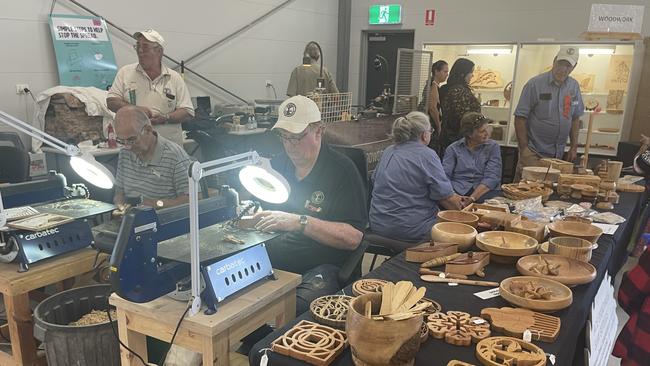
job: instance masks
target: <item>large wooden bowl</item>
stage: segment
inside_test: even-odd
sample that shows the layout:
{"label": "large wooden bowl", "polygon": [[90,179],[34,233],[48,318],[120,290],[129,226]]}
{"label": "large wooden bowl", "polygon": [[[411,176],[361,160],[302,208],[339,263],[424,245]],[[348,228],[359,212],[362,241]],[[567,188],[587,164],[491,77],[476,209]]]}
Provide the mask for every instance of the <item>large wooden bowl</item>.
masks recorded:
{"label": "large wooden bowl", "polygon": [[390,320],[373,320],[363,316],[366,302],[370,301],[372,305],[372,314],[378,314],[381,306],[381,293],[372,293],[358,296],[351,302],[346,321],[346,330],[354,364],[358,366],[366,366],[413,365],[415,357],[420,347],[420,329],[424,320],[421,315],[408,319],[398,321]]}
{"label": "large wooden bowl", "polygon": [[452,222],[442,222],[434,225],[431,230],[431,239],[435,242],[459,244],[458,251],[466,251],[474,244],[477,233],[476,229],[470,225]]}
{"label": "large wooden bowl", "polygon": [[538,246],[538,241],[531,237],[520,233],[501,231],[489,231],[480,233],[476,237],[476,243],[479,248],[499,256],[514,257],[519,257],[529,255],[535,252]]}
{"label": "large wooden bowl", "polygon": [[563,236],[558,237],[550,238],[548,250],[549,254],[555,254],[563,256],[585,262],[588,262],[592,256],[592,252],[598,245],[587,240],[575,237]]}
{"label": "large wooden bowl", "polygon": [[[520,274],[527,276],[541,277],[556,281],[568,286],[574,286],[589,283],[595,279],[597,272],[595,267],[589,263],[566,257],[558,255],[546,254],[539,254],[537,255],[531,255],[520,258],[517,263],[517,268]],[[530,268],[540,263],[540,259],[544,260],[552,265],[560,265],[557,275],[550,275],[538,273],[530,270]]]}
{"label": "large wooden bowl", "polygon": [[598,227],[587,223],[567,221],[556,221],[548,225],[551,237],[567,236],[580,238],[595,243],[602,234],[603,230]]}
{"label": "large wooden bowl", "polygon": [[[572,301],[572,291],[566,286],[556,281],[544,278],[531,276],[517,276],[508,278],[502,281],[500,285],[500,294],[502,298],[514,305],[536,311],[543,312],[552,312],[561,310],[571,305]],[[514,281],[531,281],[545,287],[549,288],[553,293],[552,297],[548,300],[534,299],[528,299],[514,294],[510,289],[510,284]]]}
{"label": "large wooden bowl", "polygon": [[456,222],[465,224],[469,225],[473,227],[477,227],[479,219],[477,215],[467,212],[455,210],[448,210],[444,211],[439,211],[437,215],[438,219],[438,222]]}

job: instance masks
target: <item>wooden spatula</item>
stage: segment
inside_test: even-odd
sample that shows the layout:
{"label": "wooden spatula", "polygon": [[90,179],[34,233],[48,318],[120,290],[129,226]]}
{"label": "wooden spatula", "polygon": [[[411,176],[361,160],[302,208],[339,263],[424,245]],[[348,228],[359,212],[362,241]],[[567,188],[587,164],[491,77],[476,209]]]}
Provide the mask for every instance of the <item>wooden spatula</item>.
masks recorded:
{"label": "wooden spatula", "polygon": [[391,306],[392,300],[393,290],[395,286],[393,283],[386,283],[382,288],[382,300],[379,314],[382,315],[388,314],[391,310]]}

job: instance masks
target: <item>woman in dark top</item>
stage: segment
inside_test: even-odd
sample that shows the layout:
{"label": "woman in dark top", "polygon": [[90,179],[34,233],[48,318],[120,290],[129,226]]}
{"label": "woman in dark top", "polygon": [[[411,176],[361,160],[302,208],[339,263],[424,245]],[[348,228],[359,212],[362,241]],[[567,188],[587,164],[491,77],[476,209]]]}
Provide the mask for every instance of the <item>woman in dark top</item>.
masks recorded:
{"label": "woman in dark top", "polygon": [[443,60],[440,60],[433,63],[431,70],[431,82],[429,86],[430,94],[430,99],[428,109],[428,113],[433,131],[429,145],[429,147],[437,151],[438,151],[439,139],[441,131],[441,119],[442,117],[439,93],[440,85],[446,81],[449,74],[449,67],[447,62]]}
{"label": "woman in dark top", "polygon": [[476,97],[472,94],[469,83],[473,75],[474,63],[466,58],[459,58],[454,63],[451,69],[447,83],[440,88],[440,98],[442,110],[442,129],[440,139],[440,147],[442,152],[452,143],[460,138],[460,122],[463,116],[469,112],[481,112],[480,104]]}

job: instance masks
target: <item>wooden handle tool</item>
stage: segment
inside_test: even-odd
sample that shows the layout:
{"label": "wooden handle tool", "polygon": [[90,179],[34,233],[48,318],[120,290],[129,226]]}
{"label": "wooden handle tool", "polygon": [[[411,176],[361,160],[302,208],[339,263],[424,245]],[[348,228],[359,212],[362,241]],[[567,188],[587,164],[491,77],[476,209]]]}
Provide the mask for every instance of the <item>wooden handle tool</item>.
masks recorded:
{"label": "wooden handle tool", "polygon": [[462,254],[460,253],[456,253],[447,256],[435,258],[420,265],[422,267],[434,267],[442,265],[460,256]]}
{"label": "wooden handle tool", "polygon": [[468,279],[468,276],[460,274],[448,273],[447,273],[440,271],[431,270],[427,268],[420,268],[419,270],[419,274],[424,275],[432,275],[439,276],[440,274],[444,274],[445,278],[460,279]]}
{"label": "wooden handle tool", "polygon": [[500,283],[486,281],[470,280],[458,279],[442,278],[437,276],[431,275],[424,275],[420,277],[423,281],[427,282],[438,283],[454,283],[470,285],[479,286],[494,287],[498,287]]}

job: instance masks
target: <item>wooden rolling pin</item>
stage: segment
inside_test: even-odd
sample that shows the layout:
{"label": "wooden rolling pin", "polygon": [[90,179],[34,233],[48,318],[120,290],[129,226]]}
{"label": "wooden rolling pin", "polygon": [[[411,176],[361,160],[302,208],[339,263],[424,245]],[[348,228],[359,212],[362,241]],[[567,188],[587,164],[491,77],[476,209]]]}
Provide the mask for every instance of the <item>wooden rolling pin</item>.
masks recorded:
{"label": "wooden rolling pin", "polygon": [[424,275],[432,275],[439,276],[440,274],[444,274],[445,278],[462,279],[469,279],[466,275],[450,273],[447,273],[440,271],[431,270],[427,268],[420,268],[419,270],[419,274]]}
{"label": "wooden rolling pin", "polygon": [[440,266],[460,256],[462,254],[460,253],[451,254],[451,255],[435,258],[429,261],[425,262],[420,265],[420,267],[433,267]]}
{"label": "wooden rolling pin", "polygon": [[470,285],[479,286],[494,287],[498,287],[500,283],[486,281],[472,280],[458,279],[442,278],[437,276],[431,275],[423,275],[419,278],[425,282],[440,283],[454,283]]}

